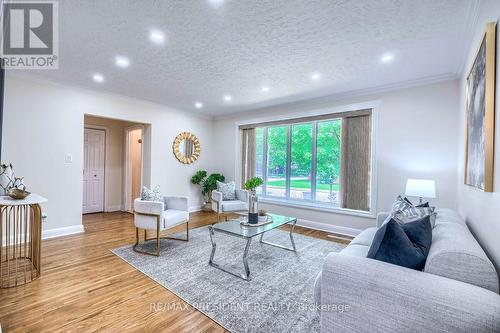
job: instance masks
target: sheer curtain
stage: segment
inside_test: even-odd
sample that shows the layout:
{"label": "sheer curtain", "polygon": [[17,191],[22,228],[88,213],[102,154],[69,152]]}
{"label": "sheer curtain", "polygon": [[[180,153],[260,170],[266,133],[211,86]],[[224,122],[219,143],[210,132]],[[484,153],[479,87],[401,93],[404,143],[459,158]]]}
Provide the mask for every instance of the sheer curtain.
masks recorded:
{"label": "sheer curtain", "polygon": [[255,128],[245,128],[240,130],[241,136],[241,185],[243,186],[246,181],[251,178],[255,176],[255,169],[256,147],[256,141]]}
{"label": "sheer curtain", "polygon": [[351,117],[344,117],[342,121],[341,154],[340,197],[340,203],[342,208],[367,211],[370,209],[370,191],[371,169],[371,114]]}

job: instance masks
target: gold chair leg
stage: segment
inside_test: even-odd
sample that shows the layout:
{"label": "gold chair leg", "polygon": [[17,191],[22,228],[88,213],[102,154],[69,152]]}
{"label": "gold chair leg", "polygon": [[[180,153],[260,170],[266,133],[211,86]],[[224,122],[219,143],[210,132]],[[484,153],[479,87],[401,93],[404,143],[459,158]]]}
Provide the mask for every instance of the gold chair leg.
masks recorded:
{"label": "gold chair leg", "polygon": [[[133,247],[133,251],[143,254],[155,256],[159,256],[160,254],[160,216],[157,216],[156,240],[156,251],[153,253],[141,250],[140,251],[137,247],[139,244],[139,228],[136,227],[136,242]],[[147,231],[148,230],[144,229],[144,242],[148,241],[147,236]]]}
{"label": "gold chair leg", "polygon": [[189,241],[189,221],[187,221],[186,224],[186,239],[180,238],[164,236],[160,238],[165,239],[166,239],[182,241]]}
{"label": "gold chair leg", "polygon": [[[157,219],[156,240],[156,251],[153,253],[145,251],[140,250],[136,247],[138,246],[140,242],[139,237],[139,228],[136,227],[136,242],[133,246],[133,251],[143,254],[156,256],[160,256],[160,250],[161,252],[160,243],[161,239],[167,239],[185,241],[189,241],[189,221],[186,221],[186,239],[170,237],[165,236],[161,237],[160,234],[160,218],[158,215]],[[154,240],[156,238],[147,239],[147,231],[148,230],[144,229],[144,241]]]}

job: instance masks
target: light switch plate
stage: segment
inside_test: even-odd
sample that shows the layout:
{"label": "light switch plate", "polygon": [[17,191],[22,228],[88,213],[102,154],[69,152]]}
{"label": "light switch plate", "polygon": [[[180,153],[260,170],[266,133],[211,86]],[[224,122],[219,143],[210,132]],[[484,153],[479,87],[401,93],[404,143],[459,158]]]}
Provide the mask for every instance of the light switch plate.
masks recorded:
{"label": "light switch plate", "polygon": [[72,155],[70,154],[66,154],[64,160],[66,164],[71,164],[72,162]]}

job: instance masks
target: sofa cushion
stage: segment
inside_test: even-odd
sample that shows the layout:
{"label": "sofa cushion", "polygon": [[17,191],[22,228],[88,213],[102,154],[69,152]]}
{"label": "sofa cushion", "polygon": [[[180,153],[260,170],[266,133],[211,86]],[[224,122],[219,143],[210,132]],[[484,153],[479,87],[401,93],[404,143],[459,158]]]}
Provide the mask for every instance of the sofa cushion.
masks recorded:
{"label": "sofa cushion", "polygon": [[465,226],[466,226],[466,224],[464,220],[460,217],[456,211],[446,208],[440,208],[435,211],[437,213],[435,225],[443,223],[450,223],[459,224]]}
{"label": "sofa cushion", "polygon": [[498,275],[493,265],[466,226],[459,221],[460,219],[456,213],[447,211],[443,214],[439,212],[433,232],[433,239],[424,270],[425,272],[472,284],[481,287],[488,289],[497,293],[499,292],[499,284]]}
{"label": "sofa cushion", "polygon": [[413,269],[420,270],[424,268],[425,262],[432,240],[432,229],[430,223],[430,217],[426,216],[419,220],[401,225],[393,219],[381,227],[376,233],[366,258],[374,259]]}
{"label": "sofa cushion", "polygon": [[368,228],[364,230],[353,239],[350,243],[350,245],[352,244],[356,244],[361,245],[370,246],[372,242],[376,232],[377,232],[378,228],[372,227],[373,228]]}
{"label": "sofa cushion", "polygon": [[169,228],[174,226],[185,222],[189,220],[189,213],[186,211],[172,209],[168,209],[164,211],[163,215],[163,219],[164,223],[163,228]]}
{"label": "sofa cushion", "polygon": [[245,202],[238,200],[231,200],[227,201],[223,201],[219,204],[221,204],[222,212],[226,212],[237,211],[247,210],[248,208],[247,204]]}
{"label": "sofa cushion", "polygon": [[346,247],[341,251],[339,252],[343,255],[353,256],[362,257],[366,257],[368,253],[370,247],[369,245],[351,244],[350,245]]}

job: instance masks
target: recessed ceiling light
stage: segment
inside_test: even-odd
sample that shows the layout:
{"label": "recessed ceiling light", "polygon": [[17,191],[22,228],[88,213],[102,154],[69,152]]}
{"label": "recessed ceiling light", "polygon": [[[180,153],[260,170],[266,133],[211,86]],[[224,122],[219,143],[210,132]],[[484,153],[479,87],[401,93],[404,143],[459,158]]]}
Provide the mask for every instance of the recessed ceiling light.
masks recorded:
{"label": "recessed ceiling light", "polygon": [[197,109],[201,109],[203,107],[203,103],[199,102],[197,102],[196,101],[195,106]]}
{"label": "recessed ceiling light", "polygon": [[265,86],[261,88],[262,92],[266,93],[269,92],[270,88],[266,86]]}
{"label": "recessed ceiling light", "polygon": [[116,56],[115,59],[115,63],[118,67],[125,68],[129,66],[130,64],[130,62],[128,58],[121,56]]}
{"label": "recessed ceiling light", "polygon": [[154,43],[159,44],[163,44],[165,40],[165,36],[163,32],[156,30],[152,30],[150,33],[150,40]]}
{"label": "recessed ceiling light", "polygon": [[209,3],[215,7],[221,6],[224,2],[224,0],[207,0]]}
{"label": "recessed ceiling light", "polygon": [[92,76],[93,81],[96,82],[100,83],[104,81],[104,77],[103,75],[98,73],[94,73]]}
{"label": "recessed ceiling light", "polygon": [[224,97],[224,101],[228,102],[232,101],[232,96],[230,95],[225,95]]}
{"label": "recessed ceiling light", "polygon": [[392,62],[393,58],[394,60],[394,55],[389,53],[388,54],[384,54],[380,59],[382,63],[388,63]]}
{"label": "recessed ceiling light", "polygon": [[321,77],[320,73],[316,73],[318,72],[311,74],[311,79],[314,80],[319,80]]}

